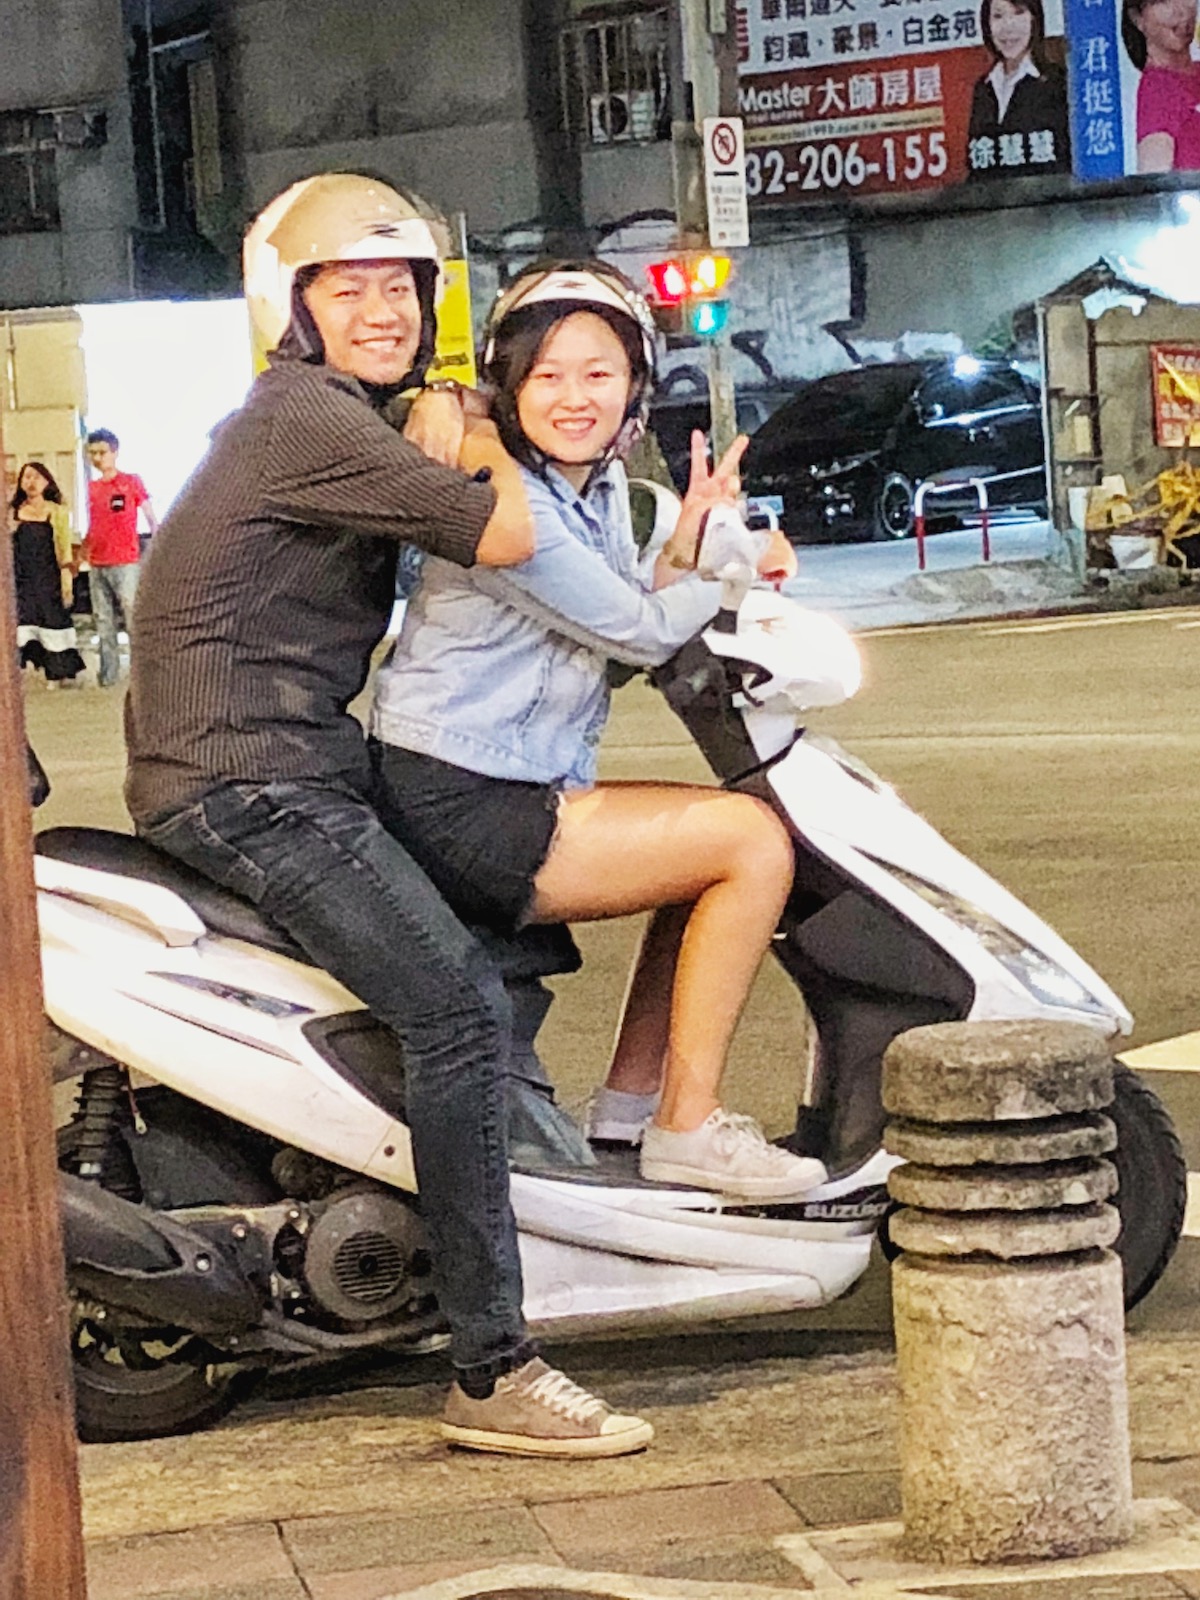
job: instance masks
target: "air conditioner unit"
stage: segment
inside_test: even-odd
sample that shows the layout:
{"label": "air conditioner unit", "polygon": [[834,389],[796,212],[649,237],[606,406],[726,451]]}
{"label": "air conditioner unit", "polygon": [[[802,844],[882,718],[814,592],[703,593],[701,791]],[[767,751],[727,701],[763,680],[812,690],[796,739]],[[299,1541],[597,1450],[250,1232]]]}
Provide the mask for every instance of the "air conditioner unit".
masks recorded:
{"label": "air conditioner unit", "polygon": [[654,90],[644,89],[592,95],[590,99],[590,135],[592,144],[600,144],[648,140],[654,137],[657,112]]}

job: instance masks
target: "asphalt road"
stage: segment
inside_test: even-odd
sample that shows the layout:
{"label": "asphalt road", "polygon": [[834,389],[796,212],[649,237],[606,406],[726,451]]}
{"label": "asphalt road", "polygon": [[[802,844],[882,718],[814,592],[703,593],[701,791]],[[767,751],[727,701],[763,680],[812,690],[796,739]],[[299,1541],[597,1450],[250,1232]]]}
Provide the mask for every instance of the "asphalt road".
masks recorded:
{"label": "asphalt road", "polygon": [[[1174,610],[901,630],[862,637],[866,683],[857,700],[813,719],[869,763],[951,839],[1048,919],[1121,993],[1138,1021],[1132,1046],[1200,1029],[1194,948],[1200,907],[1200,807],[1192,803],[1200,733],[1189,690],[1200,675],[1200,611]],[[53,694],[31,688],[26,701],[30,732],[57,787],[38,826],[67,822],[126,827],[120,802],[119,695],[93,689]],[[637,925],[629,922],[581,929],[585,974],[564,980],[541,1040],[546,1061],[568,1104],[579,1104],[602,1074]],[[730,1105],[757,1113],[774,1132],[790,1126],[801,1065],[804,1022],[801,1002],[772,965],[759,981],[736,1042],[727,1085]],[[673,717],[649,687],[637,682],[620,693],[602,758],[606,776],[704,778],[706,768]],[[1189,1242],[1137,1320],[1149,1328],[1195,1328],[1200,1307],[1200,1241]],[[1153,1076],[1184,1138],[1190,1169],[1200,1172],[1200,1072],[1174,1071]],[[825,1326],[868,1330],[886,1326],[886,1293],[878,1274],[856,1297],[819,1319]]]}

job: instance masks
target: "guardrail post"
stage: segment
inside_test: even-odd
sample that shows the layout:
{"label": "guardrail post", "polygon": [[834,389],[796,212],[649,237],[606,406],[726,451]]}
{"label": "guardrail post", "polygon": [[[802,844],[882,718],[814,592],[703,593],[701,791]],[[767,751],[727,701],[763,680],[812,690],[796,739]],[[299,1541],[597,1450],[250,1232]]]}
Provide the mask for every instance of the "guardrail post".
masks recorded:
{"label": "guardrail post", "polygon": [[927,482],[923,482],[917,487],[914,504],[914,528],[917,545],[919,571],[925,571],[926,567],[925,540],[926,534],[926,525],[924,511],[925,496],[933,486]]}
{"label": "guardrail post", "polygon": [[981,518],[982,559],[985,564],[990,562],[989,511],[989,500],[986,484],[982,479],[973,480],[979,497]]}
{"label": "guardrail post", "polygon": [[1081,1024],[970,1021],[918,1028],[896,1038],[884,1057],[883,1099],[890,1118],[885,1147],[903,1159],[888,1184],[900,1206],[889,1227],[903,1253],[893,1266],[894,1309],[901,1394],[901,1484],[905,1542],[916,1559],[942,1562],[1011,1562],[1082,1555],[1127,1542],[1133,1527],[1121,1262],[1110,1250],[1121,1222],[1109,1199],[1116,1189],[1115,1169],[1102,1158],[1116,1146],[1115,1126],[1102,1112],[1113,1096],[1111,1057],[1104,1039]]}

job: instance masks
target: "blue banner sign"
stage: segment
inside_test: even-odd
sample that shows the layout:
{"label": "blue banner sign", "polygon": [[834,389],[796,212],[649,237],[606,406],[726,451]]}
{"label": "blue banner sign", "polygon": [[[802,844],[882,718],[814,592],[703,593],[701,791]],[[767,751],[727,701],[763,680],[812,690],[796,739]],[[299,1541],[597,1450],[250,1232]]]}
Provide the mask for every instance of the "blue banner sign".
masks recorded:
{"label": "blue banner sign", "polygon": [[1069,75],[1074,165],[1077,177],[1093,181],[1120,177],[1126,172],[1125,137],[1116,4],[1111,0],[1065,0],[1065,17],[1069,54]]}

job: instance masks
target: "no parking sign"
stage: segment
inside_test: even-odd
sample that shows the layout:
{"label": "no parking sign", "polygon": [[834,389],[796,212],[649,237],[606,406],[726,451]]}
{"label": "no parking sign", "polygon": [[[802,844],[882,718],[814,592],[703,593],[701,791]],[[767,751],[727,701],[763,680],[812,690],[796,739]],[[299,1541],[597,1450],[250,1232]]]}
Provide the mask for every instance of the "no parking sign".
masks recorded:
{"label": "no parking sign", "polygon": [[714,248],[735,248],[749,246],[749,234],[743,121],[737,117],[710,117],[704,119],[702,126],[709,243]]}

